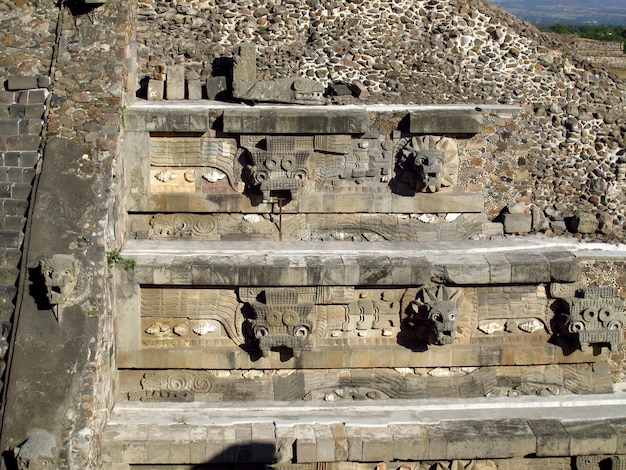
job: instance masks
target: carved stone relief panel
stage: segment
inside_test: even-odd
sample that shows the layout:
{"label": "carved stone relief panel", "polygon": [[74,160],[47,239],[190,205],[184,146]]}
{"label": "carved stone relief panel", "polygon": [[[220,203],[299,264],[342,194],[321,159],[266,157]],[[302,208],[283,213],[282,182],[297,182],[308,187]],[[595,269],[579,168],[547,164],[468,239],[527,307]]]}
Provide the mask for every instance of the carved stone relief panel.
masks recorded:
{"label": "carved stone relief panel", "polygon": [[482,288],[477,288],[478,330],[485,335],[517,334],[552,333],[550,321],[553,315],[550,310],[545,285],[530,286],[498,286]]}
{"label": "carved stone relief panel", "polygon": [[194,240],[210,240],[253,239],[293,241],[360,241],[365,242],[388,241],[450,241],[466,239],[471,235],[480,231],[485,220],[482,215],[473,216],[452,214],[454,223],[448,223],[452,216],[432,214],[292,214],[283,212],[280,216],[277,208],[270,213],[232,214],[219,213],[211,214],[174,213],[168,214],[132,214],[131,219],[131,236],[136,239],[169,240],[189,239]]}
{"label": "carved stone relief panel", "polygon": [[240,304],[234,291],[225,289],[141,288],[141,310],[142,344],[149,347],[212,346],[228,346],[239,345],[244,342],[242,330],[243,318]]}
{"label": "carved stone relief panel", "polygon": [[251,176],[250,181],[253,186],[258,186],[262,192],[264,200],[269,200],[273,191],[286,191],[290,193],[291,199],[295,199],[298,190],[302,188],[308,175],[307,161],[313,149],[313,137],[282,135],[275,136],[269,135],[259,139],[251,136],[241,136],[240,141],[241,145],[247,150],[251,160],[251,164],[248,168]]}
{"label": "carved stone relief panel", "polygon": [[61,457],[60,446],[58,446],[54,435],[48,431],[41,429],[34,429],[29,434],[27,439],[13,450],[18,470],[25,470],[63,469],[68,468],[66,459]]}
{"label": "carved stone relief panel", "polygon": [[154,193],[166,193],[221,192],[230,193],[243,191],[243,184],[240,178],[241,168],[237,158],[240,151],[234,138],[214,138],[207,134],[194,136],[180,135],[154,135],[150,137],[150,191]]}
{"label": "carved stone relief panel", "polygon": [[416,136],[400,141],[398,145],[396,172],[394,179],[394,184],[400,193],[428,192],[432,193],[453,187],[458,182],[459,161],[456,141],[452,138],[433,136]]}
{"label": "carved stone relief panel", "polygon": [[251,334],[265,358],[269,355],[270,348],[285,347],[292,350],[294,357],[299,357],[302,351],[308,351],[314,348],[318,334],[317,320],[314,309],[315,303],[315,288],[294,288],[282,287],[280,288],[267,288],[259,292],[254,298],[250,298],[252,293],[249,289],[240,289],[240,296],[245,297],[254,312],[254,316],[247,321],[251,330]]}
{"label": "carved stone relief panel", "polygon": [[218,137],[213,130],[203,135],[175,134],[155,134],[150,136],[150,192],[155,193],[244,193],[244,182],[248,183],[248,195],[258,190],[265,200],[287,193],[291,199],[296,199],[299,194],[316,192],[383,192],[411,196],[418,192],[434,193],[457,185],[459,166],[456,141],[452,138],[437,136],[402,137],[399,131],[387,136],[375,130],[363,134],[271,135],[246,134]]}
{"label": "carved stone relief panel", "polygon": [[523,395],[540,395],[586,394],[610,392],[612,385],[610,379],[598,381],[591,364],[570,364],[545,366],[503,366],[487,367],[433,368],[307,369],[223,370],[121,370],[120,388],[125,399],[145,401],[197,401],[201,402],[228,401],[356,401],[371,400],[443,398],[500,397],[515,397]]}
{"label": "carved stone relief panel", "polygon": [[616,288],[610,287],[594,287],[580,290],[577,297],[566,299],[564,305],[567,311],[563,312],[565,330],[577,340],[582,351],[586,351],[590,344],[608,344],[612,352],[616,351],[619,345],[623,340],[623,331],[625,320],[624,301],[618,297]]}
{"label": "carved stone relief panel", "polygon": [[598,470],[602,469],[621,470],[626,470],[626,455],[592,455],[588,456],[579,456],[575,457],[576,467],[579,470]]}

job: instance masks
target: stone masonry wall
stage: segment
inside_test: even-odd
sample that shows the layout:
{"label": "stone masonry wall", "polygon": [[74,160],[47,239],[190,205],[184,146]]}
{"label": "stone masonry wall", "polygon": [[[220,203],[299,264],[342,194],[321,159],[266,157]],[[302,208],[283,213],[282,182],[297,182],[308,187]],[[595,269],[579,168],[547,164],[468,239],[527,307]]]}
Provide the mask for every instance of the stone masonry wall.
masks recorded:
{"label": "stone masonry wall", "polygon": [[[484,190],[495,213],[512,203],[530,201],[542,209],[547,217],[565,220],[581,212],[590,214],[605,231],[594,229],[588,236],[621,241],[626,220],[623,201],[626,135],[626,119],[623,112],[626,84],[602,69],[596,69],[576,58],[568,45],[546,35],[487,3],[428,0],[408,2],[351,1],[346,3],[277,1],[269,3],[257,2],[140,0],[138,14],[138,79],[154,78],[165,72],[168,65],[185,64],[188,80],[225,74],[224,64],[232,55],[233,44],[253,41],[257,47],[258,80],[301,75],[317,79],[327,85],[333,82],[363,82],[369,93],[367,98],[334,97],[335,103],[502,103],[522,105],[527,113],[516,117],[516,130],[493,131],[485,140],[493,145],[474,150],[476,161],[482,160]],[[533,192],[516,188],[509,169],[499,167],[500,156],[524,146],[523,157]],[[509,183],[504,198],[497,188]]]}
{"label": "stone masonry wall", "polygon": [[4,373],[4,362],[11,330],[12,315],[15,305],[22,254],[22,245],[33,180],[40,155],[44,112],[48,91],[49,80],[48,75],[51,66],[57,16],[57,11],[49,5],[28,9],[28,15],[8,3],[0,3],[0,84],[0,184],[0,258],[2,262],[0,268],[0,320],[1,324],[0,355],[0,374]]}
{"label": "stone masonry wall", "polygon": [[[100,435],[112,405],[114,364],[111,301],[105,280],[107,271],[106,251],[116,249],[114,222],[121,207],[115,201],[114,168],[126,82],[130,39],[133,33],[133,1],[88,5],[43,0],[37,1],[0,2],[0,79],[3,85],[0,95],[0,197],[2,204],[0,242],[3,254],[2,281],[2,311],[4,350],[8,347],[5,330],[19,327],[12,335],[23,338],[21,345],[12,346],[12,382],[8,383],[1,438],[3,452],[24,441],[30,429],[49,423],[47,429],[54,433],[70,468],[96,468],[99,459]],[[42,404],[49,413],[31,417],[31,413],[17,413],[20,401],[37,392],[26,384],[41,381],[24,366],[24,360],[39,361],[36,356],[22,358],[23,351],[28,352],[29,325],[40,316],[45,317],[51,311],[22,311],[23,320],[18,323],[12,317],[21,246],[29,201],[34,201],[36,214],[38,198],[43,207],[51,206],[57,212],[54,219],[63,234],[57,239],[49,239],[48,252],[34,256],[50,256],[55,253],[71,253],[84,265],[81,274],[89,283],[88,301],[81,306],[83,320],[73,324],[70,317],[57,325],[72,338],[60,348],[51,348],[49,371],[55,375],[55,353],[77,346],[71,364],[58,363],[58,378],[71,370],[71,382],[63,385],[68,391],[50,390]],[[59,178],[58,194],[29,196],[30,186],[39,157],[45,154],[53,168],[57,162],[70,160],[54,178]],[[87,186],[92,197],[55,207],[54,200],[64,201],[73,190],[83,191]],[[23,285],[38,284],[36,259],[30,257],[22,262],[31,274]],[[40,253],[52,231],[34,233],[35,252]],[[47,104],[46,120],[42,123],[44,98]],[[21,380],[21,392],[14,389]],[[64,402],[55,402],[59,393]]]}

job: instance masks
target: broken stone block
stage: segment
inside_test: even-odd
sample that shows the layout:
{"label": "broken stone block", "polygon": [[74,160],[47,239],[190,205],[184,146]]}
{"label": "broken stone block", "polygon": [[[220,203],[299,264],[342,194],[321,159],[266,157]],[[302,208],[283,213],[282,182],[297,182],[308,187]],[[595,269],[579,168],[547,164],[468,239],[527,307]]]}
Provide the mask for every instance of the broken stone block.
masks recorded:
{"label": "broken stone block", "polygon": [[530,233],[532,226],[532,217],[530,214],[522,213],[509,213],[504,215],[504,232],[510,234]]}
{"label": "broken stone block", "polygon": [[194,80],[189,80],[187,84],[188,100],[202,100],[202,88],[201,81],[198,79]]}
{"label": "broken stone block", "polygon": [[160,80],[155,80],[151,79],[148,83],[147,98],[151,101],[159,101],[163,99],[164,89],[164,82]]}
{"label": "broken stone block", "polygon": [[582,212],[571,218],[571,229],[573,233],[590,234],[594,233],[598,230],[599,224],[595,214],[590,213],[586,212]]}

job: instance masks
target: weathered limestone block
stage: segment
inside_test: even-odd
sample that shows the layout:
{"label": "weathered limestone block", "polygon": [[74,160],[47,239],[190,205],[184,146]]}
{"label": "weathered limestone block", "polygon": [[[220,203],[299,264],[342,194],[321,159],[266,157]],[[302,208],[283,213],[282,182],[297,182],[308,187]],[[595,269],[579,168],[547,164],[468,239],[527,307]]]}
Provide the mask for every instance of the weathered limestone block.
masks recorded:
{"label": "weathered limestone block", "polygon": [[481,132],[483,128],[483,122],[482,113],[474,110],[451,110],[423,110],[410,112],[410,117],[409,132],[417,134],[433,134],[437,135],[474,134]]}
{"label": "weathered limestone block", "polygon": [[582,421],[562,421],[562,424],[569,436],[569,449],[570,455],[614,454],[617,447],[617,437],[611,426],[604,422],[591,422],[580,420]]}
{"label": "weathered limestone block", "polygon": [[167,100],[181,100],[185,98],[185,66],[169,66],[167,70],[166,90],[165,95]]}
{"label": "weathered limestone block", "polygon": [[559,420],[529,420],[528,424],[531,428],[536,438],[536,455],[539,457],[544,457],[568,455],[569,451],[569,435]]}
{"label": "weathered limestone block", "polygon": [[512,213],[504,214],[503,224],[505,233],[514,234],[518,234],[529,233],[532,228],[532,218],[531,214],[521,213],[523,214]]}
{"label": "weathered limestone block", "polygon": [[526,455],[535,453],[535,436],[525,420],[519,419],[509,419],[505,420],[481,420],[447,421],[442,422],[447,442],[447,459],[496,458],[508,458],[521,455]]}
{"label": "weathered limestone block", "polygon": [[351,134],[366,133],[369,129],[369,116],[365,109],[344,109],[340,108],[326,109],[295,109],[287,107],[279,108],[265,108],[260,107],[251,109],[233,108],[225,108],[223,118],[223,132],[238,134]]}
{"label": "weathered limestone block", "polygon": [[164,96],[165,82],[161,80],[150,79],[148,82],[147,97],[149,101],[158,101],[162,100]]}

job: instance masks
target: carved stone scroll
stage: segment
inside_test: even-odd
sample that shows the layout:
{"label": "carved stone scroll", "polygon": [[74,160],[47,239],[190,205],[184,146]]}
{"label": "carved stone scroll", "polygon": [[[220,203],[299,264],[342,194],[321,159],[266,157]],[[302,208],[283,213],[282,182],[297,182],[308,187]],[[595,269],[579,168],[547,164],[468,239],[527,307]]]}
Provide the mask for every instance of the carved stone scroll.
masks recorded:
{"label": "carved stone scroll", "polygon": [[576,337],[580,345],[582,351],[586,351],[590,344],[609,344],[611,351],[617,351],[618,344],[623,341],[623,330],[625,321],[624,306],[624,301],[617,297],[617,289],[610,287],[596,287],[584,289],[580,292],[580,296],[565,300],[569,311],[564,313],[565,327],[568,333]]}

